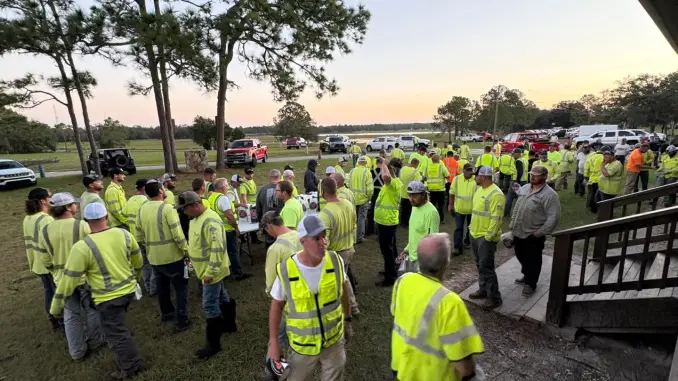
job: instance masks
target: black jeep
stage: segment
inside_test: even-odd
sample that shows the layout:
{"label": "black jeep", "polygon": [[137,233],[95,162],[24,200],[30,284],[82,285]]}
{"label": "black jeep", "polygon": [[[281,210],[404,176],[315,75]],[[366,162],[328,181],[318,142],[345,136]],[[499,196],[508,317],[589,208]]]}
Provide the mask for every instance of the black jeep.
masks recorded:
{"label": "black jeep", "polygon": [[[99,163],[103,177],[106,176],[111,168],[117,167],[121,168],[130,174],[136,174],[136,167],[133,159],[130,154],[129,150],[124,148],[114,148],[110,149],[101,149],[97,150]],[[94,154],[90,154],[87,164],[87,168],[89,172],[94,171],[94,164],[93,160],[97,160],[96,159]]]}

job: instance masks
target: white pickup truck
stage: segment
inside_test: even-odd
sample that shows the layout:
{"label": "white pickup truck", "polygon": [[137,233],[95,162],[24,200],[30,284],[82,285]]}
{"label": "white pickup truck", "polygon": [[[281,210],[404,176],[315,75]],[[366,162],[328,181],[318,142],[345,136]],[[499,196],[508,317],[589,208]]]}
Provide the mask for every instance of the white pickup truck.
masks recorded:
{"label": "white pickup truck", "polygon": [[397,140],[399,144],[401,149],[406,150],[408,149],[415,150],[415,140],[419,144],[423,144],[427,146],[430,145],[430,140],[426,139],[421,139],[414,135],[400,135]]}

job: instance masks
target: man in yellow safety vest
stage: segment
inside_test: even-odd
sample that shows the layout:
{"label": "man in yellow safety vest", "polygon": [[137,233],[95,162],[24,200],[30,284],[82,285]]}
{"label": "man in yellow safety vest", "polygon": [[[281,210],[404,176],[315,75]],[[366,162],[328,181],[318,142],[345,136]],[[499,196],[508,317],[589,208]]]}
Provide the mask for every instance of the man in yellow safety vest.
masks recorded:
{"label": "man in yellow safety vest", "polygon": [[[181,228],[177,210],[172,206],[164,202],[164,187],[157,180],[148,180],[145,186],[145,191],[150,200],[141,206],[137,215],[137,220],[135,225],[137,242],[145,244],[148,259],[155,273],[159,307],[161,312],[161,322],[176,320],[175,331],[180,332],[187,330],[190,325],[188,314],[188,279],[184,277],[185,265],[184,261],[189,248],[184,234]],[[176,311],[171,299],[171,285],[175,288],[177,306]]]}
{"label": "man in yellow safety vest", "polygon": [[467,143],[464,142],[459,149],[459,152],[460,158],[468,161],[472,161],[472,157],[470,148]]}
{"label": "man in yellow safety vest", "polygon": [[340,156],[338,159],[338,164],[334,166],[334,168],[335,172],[340,173],[343,175],[345,174],[344,168],[346,164],[347,160],[344,156]]}
{"label": "man in yellow safety vest", "polygon": [[345,186],[345,179],[343,174],[334,172],[330,177],[334,179],[337,184],[337,196],[342,199],[349,201],[355,208],[355,196],[352,191]]}
{"label": "man in yellow safety vest", "polygon": [[418,265],[417,248],[419,243],[422,238],[430,234],[439,232],[440,226],[440,216],[438,211],[428,199],[428,195],[425,185],[417,180],[408,184],[406,188],[413,209],[410,217],[408,231],[408,243],[399,256],[397,262],[401,263],[400,268],[403,272],[414,272],[418,271]]}
{"label": "man in yellow safety vest", "polygon": [[369,206],[369,202],[374,191],[373,177],[369,169],[366,167],[367,161],[366,157],[363,156],[358,159],[358,166],[353,169],[348,175],[349,181],[349,187],[354,194],[355,198],[355,203],[357,218],[357,230],[356,243],[361,244],[364,240],[367,215]]}
{"label": "man in yellow safety vest", "polygon": [[87,190],[81,194],[80,199],[80,213],[84,213],[84,208],[89,204],[95,202],[99,202],[105,204],[104,200],[100,197],[99,192],[104,188],[102,179],[95,174],[91,174],[84,176],[82,181],[83,185]]}
{"label": "man in yellow safety vest", "polygon": [[425,168],[427,167],[430,160],[426,154],[426,147],[422,145],[418,147],[417,152],[412,153],[409,157],[408,164],[411,164],[414,159],[417,159],[419,163],[417,169],[422,175],[425,175]]}
{"label": "man in yellow safety vest", "polygon": [[[149,201],[145,193],[145,185],[148,179],[138,179],[135,184],[136,194],[129,199],[123,208],[122,213],[126,218],[130,233],[134,236],[136,236],[136,221],[138,213],[142,205]],[[148,294],[152,296],[156,295],[157,291],[155,280],[155,276],[152,270],[152,267],[148,261],[145,245],[140,244],[140,248],[143,260],[142,275],[144,287]]]}
{"label": "man in yellow safety vest", "polygon": [[541,151],[539,154],[539,160],[534,163],[533,166],[536,165],[542,166],[546,168],[548,172],[547,185],[555,189],[555,182],[557,175],[557,164],[548,158],[548,151]]}
{"label": "man in yellow safety vest", "polygon": [[352,142],[350,147],[349,152],[352,156],[353,166],[355,169],[358,159],[362,152],[362,150],[359,145],[355,142]]}
{"label": "man in yellow safety vest", "polygon": [[442,284],[450,259],[450,247],[449,236],[445,233],[436,233],[425,238],[419,243],[418,250],[420,273],[408,273],[399,278],[392,291],[391,312],[394,320],[391,344],[391,367],[395,374],[397,380],[407,381],[422,380],[475,380],[477,366],[473,356],[484,352],[484,347],[480,336],[462,299]]}
{"label": "man in yellow safety vest", "polygon": [[[58,193],[53,195],[50,201],[51,213],[55,220],[43,228],[40,234],[38,250],[41,254],[39,258],[43,264],[52,274],[55,284],[58,286],[63,275],[64,269],[72,248],[76,243],[90,234],[90,228],[84,220],[76,220],[73,216],[78,212],[78,205],[72,195],[68,193]],[[91,293],[83,278],[80,283],[75,289],[72,295],[66,298],[64,306],[64,327],[70,354],[74,361],[81,360],[90,352],[95,350],[105,343],[100,328],[99,316],[92,301]]]}
{"label": "man in yellow safety vest", "polygon": [[499,162],[498,158],[491,153],[492,149],[489,145],[484,147],[484,153],[477,158],[475,165],[476,169],[477,169],[483,166],[487,166],[491,168],[496,171],[499,167]]}
{"label": "man in yellow safety vest", "polygon": [[62,314],[65,300],[71,297],[84,278],[91,291],[92,298],[98,312],[104,336],[115,357],[118,370],[110,375],[110,379],[121,380],[131,378],[143,370],[142,362],[138,348],[125,321],[125,316],[138,286],[136,280],[141,270],[143,262],[138,243],[128,231],[121,229],[109,228],[106,207],[98,202],[87,205],[82,215],[89,225],[91,234],[74,244],[64,267],[63,276],[59,283],[50,310],[53,315],[58,316]]}
{"label": "man in yellow safety vest", "polygon": [[111,182],[107,188],[104,195],[104,200],[109,213],[108,218],[111,227],[122,227],[126,228],[126,223],[127,221],[122,214],[122,210],[127,200],[124,189],[123,189],[121,184],[125,181],[125,172],[120,168],[117,167],[112,169],[108,172],[111,178]]}
{"label": "man in yellow safety vest", "polygon": [[[664,173],[666,185],[674,183],[678,180],[678,147],[669,144],[664,155],[662,155],[660,168],[657,171]],[[664,207],[674,206],[676,202],[676,194],[674,193],[664,197]]]}
{"label": "man in yellow safety vest", "polygon": [[161,177],[160,182],[164,189],[165,198],[164,201],[167,204],[173,207],[176,205],[176,201],[174,193],[174,189],[176,189],[176,185],[177,179],[176,175],[170,173],[166,173]]}
{"label": "man in yellow safety vest", "polygon": [[403,162],[405,161],[406,155],[404,151],[400,148],[400,145],[397,141],[395,144],[395,148],[392,150],[390,154],[392,159],[399,159]]}
{"label": "man in yellow safety vest", "polygon": [[426,179],[425,183],[429,192],[431,202],[436,208],[440,216],[440,223],[444,225],[445,209],[445,198],[446,200],[445,187],[446,179],[451,175],[445,165],[440,160],[440,158],[437,153],[434,153],[424,175]]}
{"label": "man in yellow safety vest", "polygon": [[230,263],[229,272],[237,281],[245,280],[253,275],[242,270],[240,252],[238,246],[238,238],[240,234],[237,213],[234,203],[228,195],[228,181],[224,178],[219,178],[214,181],[214,191],[210,196],[208,200],[209,208],[217,213],[222,223],[226,236],[226,241],[225,243]]}
{"label": "man in yellow safety vest", "polygon": [[463,169],[463,175],[455,177],[451,185],[449,193],[448,211],[452,213],[455,217],[456,228],[454,234],[454,244],[453,255],[459,255],[462,253],[462,240],[464,247],[470,248],[470,234],[469,227],[471,222],[473,205],[473,197],[478,188],[473,173],[473,166],[469,163],[465,163]]}
{"label": "man in yellow safety vest", "polygon": [[473,299],[486,299],[481,307],[491,309],[495,308],[503,304],[499,290],[497,276],[495,270],[495,256],[497,244],[500,239],[502,227],[502,221],[504,214],[505,198],[500,188],[492,182],[493,172],[491,167],[483,166],[478,171],[476,175],[476,182],[480,188],[474,193],[472,216],[470,227],[471,245],[479,275],[479,289],[468,296]]}
{"label": "man in yellow safety vest", "polygon": [[419,159],[415,158],[410,161],[409,166],[402,167],[398,178],[402,184],[400,195],[401,196],[400,205],[400,226],[404,228],[408,226],[412,210],[412,206],[409,199],[409,196],[406,189],[408,184],[414,181],[421,182],[421,173],[416,169],[419,165]]}
{"label": "man in yellow safety vest", "polygon": [[593,152],[588,157],[584,166],[584,173],[585,185],[587,188],[587,203],[592,213],[597,213],[598,209],[597,205],[598,199],[598,195],[599,179],[601,175],[600,168],[604,161],[603,152],[604,152],[603,148],[610,148],[606,146],[602,146],[600,143],[596,142],[591,145]]}
{"label": "man in yellow safety vest", "polygon": [[604,159],[600,166],[601,176],[599,179],[599,200],[603,201],[614,197],[622,191],[622,177],[624,174],[623,164],[617,159],[612,151],[606,151],[603,153]]}
{"label": "man in yellow safety vest", "polygon": [[286,332],[291,351],[289,359],[290,369],[288,380],[306,380],[311,378],[320,365],[320,381],[339,381],[343,379],[346,360],[343,338],[348,341],[352,335],[351,318],[344,264],[340,256],[334,252],[327,250],[326,226],[318,216],[308,215],[302,220],[297,229],[303,250],[278,265],[276,278],[271,290],[272,301],[269,316],[269,355],[272,360],[280,362],[281,356],[280,342],[277,338],[284,310],[286,322]]}
{"label": "man in yellow safety vest", "polygon": [[384,161],[381,164],[381,171],[384,184],[375,205],[375,211],[374,215],[379,242],[380,250],[384,259],[384,279],[375,284],[379,287],[389,287],[393,285],[397,277],[397,269],[395,261],[398,256],[398,251],[396,239],[396,233],[399,222],[399,212],[400,192],[403,185],[399,178],[395,177],[393,172]]}
{"label": "man in yellow safety vest", "polygon": [[517,172],[516,165],[516,160],[515,153],[508,153],[501,155],[499,161],[499,185],[503,193],[507,193],[512,183],[515,179],[516,173]]}

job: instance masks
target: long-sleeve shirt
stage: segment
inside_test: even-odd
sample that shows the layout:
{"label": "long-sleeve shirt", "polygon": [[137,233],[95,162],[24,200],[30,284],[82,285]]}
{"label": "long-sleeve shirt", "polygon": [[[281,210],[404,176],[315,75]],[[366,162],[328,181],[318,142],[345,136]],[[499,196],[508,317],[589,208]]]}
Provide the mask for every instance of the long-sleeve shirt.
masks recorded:
{"label": "long-sleeve shirt", "polygon": [[515,181],[521,181],[523,174],[525,170],[523,167],[523,162],[520,160],[515,160],[515,167],[516,171],[515,175],[513,179]]}
{"label": "long-sleeve shirt", "polygon": [[105,192],[104,199],[108,213],[109,226],[116,227],[127,224],[127,218],[123,215],[122,210],[127,200],[125,194],[124,190],[121,185],[113,182],[110,183]]}
{"label": "long-sleeve shirt", "polygon": [[[43,227],[40,233],[39,244],[37,249],[40,253],[39,259],[52,275],[56,285],[58,285],[62,277],[66,262],[73,246],[79,241],[91,233],[89,226],[85,221],[72,218],[56,220],[49,224]],[[82,283],[85,283],[83,278]]]}
{"label": "long-sleeve shirt", "polygon": [[417,261],[417,247],[420,241],[426,236],[432,233],[438,233],[440,226],[440,216],[437,210],[433,204],[429,202],[419,207],[413,207],[412,210],[409,222],[408,239],[408,243],[404,250],[409,254],[409,256],[412,261]]}
{"label": "long-sleeve shirt", "polygon": [[226,248],[227,240],[225,231],[221,219],[217,213],[210,209],[206,209],[201,215],[191,220],[189,230],[189,256],[198,278],[204,282],[204,278],[211,278],[210,283],[215,283],[220,281],[230,274],[229,268],[230,264],[229,258],[226,254]]}
{"label": "long-sleeve shirt", "polygon": [[531,184],[526,184],[519,189],[517,202],[511,216],[511,220],[509,226],[512,230],[515,237],[524,238],[536,233],[543,235],[549,235],[554,231],[559,222],[561,213],[561,207],[558,194],[552,188],[545,184],[537,191],[533,193]]}
{"label": "long-sleeve shirt", "polygon": [[283,206],[283,202],[276,197],[275,193],[276,183],[269,183],[259,189],[256,198],[256,207],[257,215],[261,217],[267,212],[273,210],[279,212],[279,214]]}
{"label": "long-sleeve shirt", "polygon": [[506,198],[500,188],[497,185],[493,184],[485,188],[481,187],[474,193],[472,216],[469,230],[472,237],[477,239],[482,238],[490,242],[499,242],[502,229],[502,222],[504,214],[504,207],[506,202]]}
{"label": "long-sleeve shirt", "polygon": [[167,204],[162,201],[149,201],[141,206],[137,215],[135,237],[139,243],[145,244],[149,262],[153,265],[162,265],[175,262],[184,258],[184,253],[188,251],[188,245],[180,223],[176,209]]}
{"label": "long-sleeve shirt", "polygon": [[304,177],[304,183],[305,193],[314,192],[318,192],[319,179],[315,173],[309,169],[308,168],[305,172]]}

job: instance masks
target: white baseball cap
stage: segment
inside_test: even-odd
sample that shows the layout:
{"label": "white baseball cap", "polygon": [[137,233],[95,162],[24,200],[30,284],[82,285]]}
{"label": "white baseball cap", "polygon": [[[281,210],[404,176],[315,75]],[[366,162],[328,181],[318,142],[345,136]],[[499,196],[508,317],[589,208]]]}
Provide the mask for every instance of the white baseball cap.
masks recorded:
{"label": "white baseball cap", "polygon": [[330,166],[326,168],[326,174],[330,174],[335,173],[335,168],[331,166]]}
{"label": "white baseball cap", "polygon": [[50,206],[54,207],[65,206],[70,205],[76,202],[75,198],[69,193],[65,192],[61,192],[63,193],[57,193],[52,196],[50,202],[49,201]]}
{"label": "white baseball cap", "polygon": [[231,181],[237,183],[241,183],[243,182],[241,178],[238,174],[236,174],[231,177]]}
{"label": "white baseball cap", "polygon": [[83,218],[86,220],[97,220],[106,217],[108,213],[107,212],[105,205],[99,202],[88,204],[85,208],[83,212]]}

